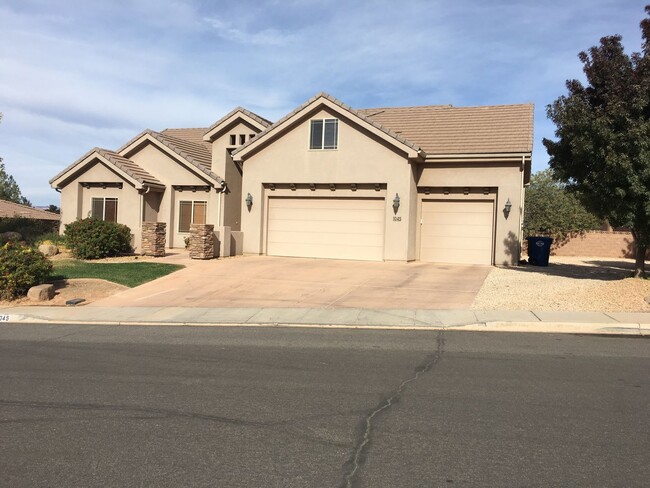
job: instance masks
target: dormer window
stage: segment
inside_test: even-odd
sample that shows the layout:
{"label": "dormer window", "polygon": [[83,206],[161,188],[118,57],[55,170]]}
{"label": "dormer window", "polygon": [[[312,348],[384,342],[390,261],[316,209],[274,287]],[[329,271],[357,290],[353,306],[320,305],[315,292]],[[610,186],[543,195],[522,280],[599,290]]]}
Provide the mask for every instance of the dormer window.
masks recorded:
{"label": "dormer window", "polygon": [[311,120],[310,129],[310,149],[314,150],[329,149],[337,149],[338,145],[338,119],[332,119],[317,119]]}

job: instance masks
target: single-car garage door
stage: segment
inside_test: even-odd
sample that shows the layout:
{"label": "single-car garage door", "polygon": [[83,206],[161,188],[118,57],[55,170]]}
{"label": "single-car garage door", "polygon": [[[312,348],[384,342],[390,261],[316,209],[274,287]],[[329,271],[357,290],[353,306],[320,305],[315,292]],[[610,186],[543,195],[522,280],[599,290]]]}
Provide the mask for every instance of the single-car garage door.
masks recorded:
{"label": "single-car garage door", "polygon": [[452,263],[477,264],[492,265],[493,219],[493,201],[447,201],[423,200],[421,212],[420,261]]}
{"label": "single-car garage door", "polygon": [[365,260],[382,260],[384,245],[384,226],[385,204],[383,198],[289,198],[273,197],[269,199],[267,242],[267,255]]}

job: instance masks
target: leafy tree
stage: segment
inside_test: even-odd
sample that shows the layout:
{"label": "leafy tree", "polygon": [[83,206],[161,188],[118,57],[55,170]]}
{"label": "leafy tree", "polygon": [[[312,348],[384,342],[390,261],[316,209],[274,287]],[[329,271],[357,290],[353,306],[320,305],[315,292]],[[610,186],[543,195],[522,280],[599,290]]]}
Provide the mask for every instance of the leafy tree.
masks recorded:
{"label": "leafy tree", "polygon": [[[546,109],[548,116],[556,125],[556,141],[543,139],[550,157],[550,166],[554,176],[566,183],[567,189],[577,191],[587,208],[600,217],[608,220],[614,227],[630,227],[636,246],[635,276],[645,276],[645,255],[650,242],[650,18],[646,17],[641,23],[643,51],[626,55],[619,35],[603,37],[599,45],[579,54],[587,82],[586,86],[577,80],[567,80],[568,95],[560,97]],[[645,10],[650,17],[650,4]]]}
{"label": "leafy tree", "polygon": [[[0,199],[11,201],[17,203],[31,206],[31,203],[22,195],[18,186],[13,177],[6,172],[4,164],[0,156]],[[0,112],[0,121],[3,115]]]}
{"label": "leafy tree", "polygon": [[58,206],[51,204],[50,204],[48,208],[48,211],[53,213],[60,214],[60,209]]}
{"label": "leafy tree", "polygon": [[546,235],[554,238],[555,242],[561,241],[574,234],[581,233],[587,230],[597,229],[601,227],[602,221],[591,213],[587,211],[575,194],[566,190],[565,184],[554,179],[550,170],[543,170],[532,175],[530,185],[526,191],[525,208],[523,228],[526,236],[541,235]]}

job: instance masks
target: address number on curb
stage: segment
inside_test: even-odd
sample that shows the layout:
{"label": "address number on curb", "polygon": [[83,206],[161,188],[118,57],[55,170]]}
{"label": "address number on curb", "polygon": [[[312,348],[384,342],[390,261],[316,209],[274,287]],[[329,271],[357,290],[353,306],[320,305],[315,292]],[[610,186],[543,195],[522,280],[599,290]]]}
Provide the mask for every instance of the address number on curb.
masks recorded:
{"label": "address number on curb", "polygon": [[0,315],[0,322],[8,322],[9,320],[9,315]]}

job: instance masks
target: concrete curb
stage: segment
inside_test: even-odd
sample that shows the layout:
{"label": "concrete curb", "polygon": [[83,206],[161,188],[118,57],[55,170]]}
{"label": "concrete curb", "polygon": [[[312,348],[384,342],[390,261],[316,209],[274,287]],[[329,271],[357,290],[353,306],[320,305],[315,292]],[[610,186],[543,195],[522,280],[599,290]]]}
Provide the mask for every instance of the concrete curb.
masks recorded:
{"label": "concrete curb", "polygon": [[306,328],[329,329],[388,330],[441,330],[495,332],[513,332],[567,334],[611,335],[632,336],[650,336],[650,328],[647,324],[635,323],[597,324],[569,322],[513,322],[497,321],[462,324],[424,324],[420,325],[360,324],[336,323],[331,324],[300,322],[237,322],[155,321],[121,320],[117,321],[105,320],[61,320],[30,316],[22,314],[15,314],[9,323],[20,324],[35,324],[109,326],[202,327],[250,327],[273,328]]}

